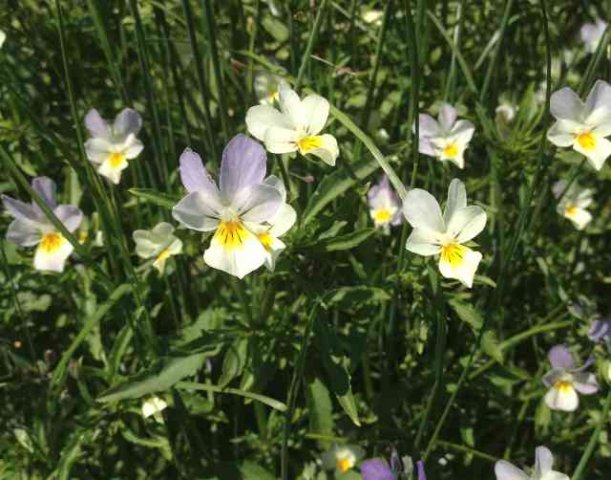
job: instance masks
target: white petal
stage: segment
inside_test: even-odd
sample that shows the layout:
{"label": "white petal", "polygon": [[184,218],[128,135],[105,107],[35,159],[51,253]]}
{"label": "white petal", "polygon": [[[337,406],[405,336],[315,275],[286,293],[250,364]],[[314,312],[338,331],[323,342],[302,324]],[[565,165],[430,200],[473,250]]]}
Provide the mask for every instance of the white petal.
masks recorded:
{"label": "white petal", "polygon": [[279,237],[285,234],[295,224],[297,215],[293,207],[285,203],[280,208],[274,217],[269,222],[271,225],[269,232],[273,237]]}
{"label": "white petal", "polygon": [[293,152],[298,150],[296,142],[299,134],[294,130],[281,127],[272,127],[267,129],[264,140],[265,146],[268,151],[272,153],[280,154]]}
{"label": "white petal", "polygon": [[283,114],[276,109],[272,107],[264,105],[259,105],[249,109],[246,116],[246,123],[249,133],[259,140],[264,141],[267,128],[274,127],[287,128],[291,129],[292,125],[289,119]]}
{"label": "white petal", "polygon": [[578,121],[583,120],[585,105],[574,91],[570,87],[565,87],[551,94],[550,104],[551,114],[557,119],[564,119]]}
{"label": "white petal", "polygon": [[220,203],[218,197],[215,197],[213,193],[206,191],[195,191],[187,195],[177,204],[172,208],[172,216],[178,221],[188,228],[199,231],[205,232],[215,230],[218,224],[223,207]]}
{"label": "white petal", "polygon": [[131,159],[135,158],[140,154],[144,147],[141,141],[136,138],[134,134],[129,134],[124,143],[119,150],[124,153],[127,159]]}
{"label": "white petal", "polygon": [[97,170],[99,174],[108,178],[112,183],[117,184],[120,182],[122,171],[128,167],[128,163],[125,158],[119,165],[113,165],[113,164],[108,157],[107,159],[103,161]]}
{"label": "white petal", "polygon": [[456,210],[448,220],[447,227],[447,233],[453,238],[455,238],[456,242],[461,244],[467,242],[477,236],[485,227],[487,220],[487,216],[484,210],[478,206],[470,206]]}
{"label": "white petal", "polygon": [[309,135],[316,135],[325,127],[329,113],[329,102],[324,98],[318,95],[310,95],[305,97],[301,103],[301,107],[303,118],[301,122],[302,125]]}
{"label": "white petal", "polygon": [[48,271],[63,272],[65,263],[73,250],[73,246],[61,235],[60,243],[58,247],[52,251],[47,251],[40,243],[37,248],[34,257],[34,269],[42,271]]}
{"label": "white petal", "polygon": [[406,244],[406,249],[413,253],[424,256],[431,256],[439,253],[441,249],[439,242],[438,236],[435,235],[428,231],[414,229],[408,238]]}
{"label": "white petal", "polygon": [[558,388],[553,387],[549,389],[544,398],[546,404],[550,409],[555,410],[567,411],[571,412],[576,410],[579,403],[579,399],[577,393],[574,388],[571,386],[558,389]]}
{"label": "white petal", "polygon": [[495,470],[496,480],[529,480],[529,476],[524,472],[510,463],[504,460],[496,461]]}
{"label": "white petal", "polygon": [[607,124],[611,122],[611,85],[602,80],[597,80],[587,97],[586,102],[586,109],[587,115],[586,122],[588,125],[597,126],[601,124]]}
{"label": "white petal", "polygon": [[328,134],[323,135],[318,137],[321,139],[321,143],[320,147],[307,153],[316,156],[322,160],[325,163],[331,166],[335,166],[337,158],[339,154],[339,150],[338,146],[337,141],[332,135]]}
{"label": "white petal", "polygon": [[418,125],[420,142],[424,138],[434,137],[440,135],[441,131],[440,127],[437,121],[431,116],[427,114],[419,114],[418,121]]}
{"label": "white petal", "polygon": [[440,109],[438,117],[439,125],[443,132],[449,132],[453,127],[457,117],[457,111],[451,104],[443,103]]}
{"label": "white petal", "polygon": [[611,154],[611,142],[607,139],[596,136],[596,140],[595,147],[591,149],[584,149],[576,140],[573,145],[574,149],[588,158],[589,162],[596,171],[600,170],[603,166],[606,160]]}
{"label": "white petal", "polygon": [[109,154],[114,151],[113,144],[104,138],[97,137],[88,139],[85,143],[85,149],[87,157],[91,162],[96,163],[101,163],[108,158]]}
{"label": "white petal", "polygon": [[288,86],[285,86],[279,89],[279,104],[281,112],[287,116],[290,120],[291,124],[294,128],[302,128],[306,126],[303,123],[305,119],[301,101],[297,93]]}
{"label": "white petal", "polygon": [[592,215],[586,210],[582,208],[575,207],[569,211],[565,210],[563,215],[574,223],[576,230],[582,230],[590,223],[592,219]]}
{"label": "white petal", "polygon": [[143,403],[142,408],[142,414],[144,418],[148,418],[150,416],[160,412],[167,408],[167,403],[159,397],[153,397]]}
{"label": "white petal", "polygon": [[414,189],[409,191],[403,205],[403,212],[407,220],[413,228],[429,231],[430,232],[441,233],[445,232],[445,225],[442,216],[439,204],[435,198],[427,191],[420,189]]}
{"label": "white petal", "polygon": [[547,139],[553,144],[560,147],[567,147],[572,146],[575,140],[575,132],[584,129],[583,125],[570,120],[557,120],[547,132]]}
{"label": "white petal", "polygon": [[448,252],[447,247],[443,247],[441,253],[439,263],[439,269],[443,277],[458,280],[467,287],[471,288],[476,271],[482,258],[482,254],[462,245],[456,245],[450,248],[459,249],[449,254],[443,252]]}
{"label": "white petal", "polygon": [[221,223],[211,241],[210,247],[204,252],[204,261],[211,267],[225,272],[241,279],[246,275],[260,267],[265,261],[267,257],[267,252],[255,234],[249,231],[245,226],[241,225],[234,230],[228,233],[227,228]]}
{"label": "white petal", "polygon": [[547,473],[552,471],[553,464],[554,460],[551,451],[547,447],[543,446],[538,446],[535,451],[535,477],[541,478]]}
{"label": "white petal", "polygon": [[443,216],[445,222],[447,225],[454,214],[454,212],[467,206],[467,200],[466,189],[464,183],[455,177],[451,182],[448,191],[447,201]]}

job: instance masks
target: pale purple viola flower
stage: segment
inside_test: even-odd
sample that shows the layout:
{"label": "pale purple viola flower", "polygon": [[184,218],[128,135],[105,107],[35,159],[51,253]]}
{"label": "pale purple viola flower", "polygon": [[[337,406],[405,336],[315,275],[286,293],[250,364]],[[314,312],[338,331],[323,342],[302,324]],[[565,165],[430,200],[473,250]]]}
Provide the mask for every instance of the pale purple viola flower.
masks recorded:
{"label": "pale purple viola flower", "polygon": [[504,460],[497,461],[495,465],[495,474],[497,480],[569,480],[569,476],[553,470],[554,459],[550,450],[544,446],[538,446],[535,451],[536,461],[531,475],[528,474],[519,468]]}
{"label": "pale purple viola flower", "polygon": [[603,342],[611,338],[611,320],[594,320],[591,324],[588,334],[589,339],[596,343]]}
{"label": "pale purple viola flower", "polygon": [[266,178],[266,155],[262,145],[242,134],[235,136],[228,144],[223,152],[218,186],[207,172],[199,155],[188,148],[181,154],[179,171],[183,185],[189,193],[172,210],[173,217],[187,228],[203,232],[214,232],[209,248],[204,252],[204,260],[210,267],[221,270],[240,278],[257,269],[267,262],[272,262],[276,258],[269,259],[285,246],[276,238],[286,232],[295,221],[294,210],[286,208],[286,193],[281,182],[274,176]]}
{"label": "pale purple viola flower", "polygon": [[400,224],[402,220],[401,209],[401,203],[397,194],[395,193],[390,185],[388,177],[384,175],[378,184],[374,185],[369,189],[368,196],[370,215],[373,220],[376,227],[380,227],[388,229],[389,226],[395,226]]}
{"label": "pale purple viola flower", "polygon": [[96,167],[97,172],[101,175],[107,177],[112,183],[116,184],[120,182],[122,171],[128,167],[128,161],[137,157],[143,149],[143,144],[137,137],[142,125],[142,119],[136,111],[126,108],[119,113],[111,126],[95,109],[90,110],[85,117],[85,125],[91,137],[85,143],[86,156]]}
{"label": "pale purple viola flower", "polygon": [[[362,462],[361,467],[361,473],[364,480],[399,480],[400,478],[409,477],[413,471],[413,462],[410,457],[403,457],[402,460],[394,449],[390,459],[390,465],[385,459],[379,458],[368,459]],[[419,460],[416,464],[416,469],[419,480],[426,480],[423,461]]]}
{"label": "pale purple viola flower", "polygon": [[[2,201],[5,208],[14,219],[8,228],[6,237],[8,241],[22,247],[37,247],[34,257],[34,266],[35,270],[62,272],[67,259],[73,251],[73,246],[54,226],[46,217],[38,205],[33,201],[29,204],[12,198],[6,195],[2,195]],[[57,205],[56,198],[56,185],[49,177],[37,177],[32,180],[32,187],[49,207],[57,217],[71,233],[77,229],[83,220],[83,214],[78,207],[71,205]]]}
{"label": "pale purple viola flower", "polygon": [[457,112],[455,108],[447,103],[443,103],[440,109],[437,120],[427,114],[419,114],[419,152],[426,155],[437,158],[441,161],[449,161],[453,163],[461,169],[464,168],[464,153],[468,145],[471,140],[475,130],[473,123],[468,120],[457,120]]}
{"label": "pale purple viola flower", "polygon": [[578,368],[573,357],[567,347],[563,345],[557,345],[550,349],[548,356],[553,369],[543,376],[543,382],[549,389],[544,398],[545,402],[550,409],[572,412],[578,408],[579,402],[579,398],[578,393],[585,395],[593,394],[598,392],[599,386],[594,374],[583,371],[590,366],[591,362],[587,362],[582,367]]}
{"label": "pale purple viola flower", "polygon": [[580,37],[585,46],[586,51],[593,54],[596,50],[601,40],[608,25],[606,22],[598,18],[593,23],[585,23],[580,30]]}

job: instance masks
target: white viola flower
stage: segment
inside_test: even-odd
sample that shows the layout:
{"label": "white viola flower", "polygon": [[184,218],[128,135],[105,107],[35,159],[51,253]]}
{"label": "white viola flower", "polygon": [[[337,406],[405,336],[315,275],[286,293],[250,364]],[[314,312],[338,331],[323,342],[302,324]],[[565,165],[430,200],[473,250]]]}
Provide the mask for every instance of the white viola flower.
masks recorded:
{"label": "white viola flower", "polygon": [[0,47],[1,49],[6,39],[6,35],[4,31],[0,30]]}
{"label": "white viola flower", "polygon": [[167,259],[171,256],[179,254],[182,250],[182,241],[173,235],[174,227],[170,224],[162,221],[151,230],[137,230],[133,232],[133,238],[136,245],[136,253],[139,257],[147,259],[151,258],[155,258],[153,265],[160,273],[163,273]]}
{"label": "white viola flower", "polygon": [[585,23],[580,30],[580,37],[585,46],[586,51],[593,54],[596,50],[601,40],[608,25],[606,22],[598,18],[592,23]]}
{"label": "white viola flower", "polygon": [[557,210],[558,213],[572,222],[577,230],[582,230],[592,221],[592,214],[586,209],[592,204],[592,190],[581,188],[576,182],[572,184],[567,188],[568,182],[565,180],[560,180],[554,184],[553,189],[554,196],[558,199]]}
{"label": "white viola flower", "polygon": [[302,101],[294,90],[281,84],[278,98],[279,110],[269,105],[261,105],[252,107],[247,111],[246,122],[249,133],[259,140],[263,141],[267,150],[272,153],[279,154],[289,153],[298,151],[303,155],[311,154],[318,157],[329,165],[334,166],[339,153],[338,145],[335,137],[329,134],[320,134],[326,124],[330,109],[329,102],[321,96],[313,94],[306,96]]}
{"label": "white viola flower", "polygon": [[574,360],[568,349],[563,345],[555,345],[549,352],[548,357],[553,369],[544,375],[543,382],[549,389],[544,398],[545,402],[550,409],[572,412],[578,408],[579,402],[578,392],[584,395],[589,395],[598,392],[599,386],[594,374],[583,371],[588,368],[591,362],[586,362],[583,367],[577,368]]}
{"label": "white viola flower", "polygon": [[482,258],[481,253],[472,250],[464,245],[478,235],[485,227],[487,220],[487,216],[484,210],[478,206],[467,206],[467,199],[465,186],[459,179],[453,179],[449,187],[447,204],[442,216],[439,202],[427,191],[420,189],[414,189],[408,192],[403,205],[403,212],[407,220],[414,229],[407,240],[406,247],[408,251],[424,256],[439,255],[439,270],[445,278],[457,279],[467,287],[471,288],[476,270]]}
{"label": "white viola flower", "polygon": [[[2,201],[6,210],[15,218],[9,226],[6,236],[7,240],[22,247],[30,247],[37,246],[34,258],[34,266],[35,270],[62,272],[66,261],[73,251],[73,246],[55,227],[46,217],[40,208],[33,200],[31,204],[25,203],[2,194]],[[32,180],[32,187],[49,207],[57,217],[71,233],[77,229],[83,220],[83,214],[78,207],[71,205],[56,205],[56,185],[49,177],[37,177]]]}
{"label": "white viola flower", "polygon": [[285,88],[289,85],[280,76],[266,71],[260,71],[255,74],[254,83],[254,92],[260,104],[273,106],[277,102],[279,101],[279,92],[280,88]]}
{"label": "white viola flower", "polygon": [[441,106],[437,120],[427,114],[419,114],[419,152],[426,155],[437,158],[441,161],[450,161],[460,168],[464,168],[464,153],[475,131],[474,125],[468,120],[457,120],[457,112],[454,107],[446,103]]}
{"label": "white viola flower", "polygon": [[368,192],[368,199],[370,215],[376,227],[388,228],[390,225],[395,226],[400,224],[402,220],[401,211],[401,204],[399,198],[390,185],[388,177],[384,175],[378,184],[372,186]]}
{"label": "white viola flower", "polygon": [[162,421],[163,417],[161,416],[161,412],[167,408],[169,404],[162,399],[156,396],[155,396],[143,402],[141,410],[143,418],[148,418],[152,415],[158,421]]}
{"label": "white viola flower", "polygon": [[535,467],[530,475],[508,462],[504,460],[497,461],[495,465],[495,470],[496,480],[570,480],[569,476],[553,470],[553,466],[554,460],[551,452],[546,446],[538,446],[535,451]]}
{"label": "white viola flower", "polygon": [[382,10],[370,9],[362,13],[362,19],[367,23],[373,24],[377,26],[381,26],[384,13]]}
{"label": "white viola flower", "polygon": [[281,179],[274,176],[270,176],[262,182],[277,189],[282,194],[282,203],[276,214],[267,221],[259,224],[252,224],[251,227],[266,251],[265,266],[272,272],[275,268],[275,264],[278,257],[281,252],[287,248],[284,242],[279,238],[289,231],[295,223],[297,217],[296,212],[293,207],[286,203],[287,194],[286,189]]}
{"label": "white viola flower", "polygon": [[[257,269],[269,260],[267,237],[260,238],[262,226],[268,227],[275,221],[284,203],[285,195],[272,178],[264,179],[266,171],[266,153],[260,144],[241,134],[231,140],[223,152],[218,187],[208,174],[199,155],[187,148],[180,157],[180,174],[182,182],[189,193],[172,210],[175,219],[188,228],[204,232],[214,232],[209,248],[204,252],[204,260],[210,267],[221,270],[240,278]],[[278,231],[268,232],[270,236],[279,235]]]}
{"label": "white viola flower", "polygon": [[571,88],[565,87],[553,93],[551,97],[551,113],[557,120],[547,133],[548,140],[555,145],[561,147],[571,147],[576,151],[587,157],[590,163],[596,170],[600,170],[608,156],[611,155],[611,142],[605,138],[611,135],[611,85],[602,80],[598,80],[593,87],[584,103]]}
{"label": "white viola flower", "polygon": [[141,117],[136,111],[126,108],[117,115],[112,126],[100,116],[97,110],[93,109],[88,112],[85,118],[85,125],[91,137],[85,143],[85,148],[88,159],[95,165],[98,173],[108,178],[112,183],[116,184],[120,182],[122,171],[128,167],[128,160],[136,158],[142,151],[143,145],[137,137],[142,125]]}
{"label": "white viola flower", "polygon": [[364,457],[364,450],[358,446],[350,445],[334,445],[333,447],[322,455],[322,465],[325,470],[333,470],[342,473],[344,473],[354,468],[359,460]]}

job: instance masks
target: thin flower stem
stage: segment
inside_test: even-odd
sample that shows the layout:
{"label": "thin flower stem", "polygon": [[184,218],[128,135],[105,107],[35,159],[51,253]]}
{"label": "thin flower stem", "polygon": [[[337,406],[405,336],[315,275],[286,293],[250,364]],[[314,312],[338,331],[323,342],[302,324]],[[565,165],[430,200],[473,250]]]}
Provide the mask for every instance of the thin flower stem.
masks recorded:
{"label": "thin flower stem", "polygon": [[313,27],[309,37],[305,52],[302,57],[302,61],[298,72],[295,84],[295,90],[299,89],[305,76],[305,72],[309,63],[314,44],[319,31],[326,8],[327,0],[323,0],[318,8]]}
{"label": "thin flower stem", "polygon": [[[255,12],[253,17],[254,21],[253,22],[252,29],[249,40],[249,51],[251,54],[255,54],[255,49],[258,31],[259,20],[260,16],[260,0],[255,0]],[[247,83],[246,87],[248,92],[250,92],[250,96],[254,99],[254,59],[249,55],[248,64]]]}
{"label": "thin flower stem", "polygon": [[605,404],[599,420],[594,430],[578,464],[572,476],[572,480],[580,480],[587,467],[587,465],[594,451],[600,440],[600,435],[603,428],[609,421],[609,413],[611,409],[611,388],[609,388]]}

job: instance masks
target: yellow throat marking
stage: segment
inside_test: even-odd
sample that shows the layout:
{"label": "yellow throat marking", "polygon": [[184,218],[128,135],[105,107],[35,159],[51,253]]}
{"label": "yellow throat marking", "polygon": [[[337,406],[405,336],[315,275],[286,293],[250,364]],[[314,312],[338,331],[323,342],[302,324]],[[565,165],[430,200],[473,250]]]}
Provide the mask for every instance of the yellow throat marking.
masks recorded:
{"label": "yellow throat marking", "polygon": [[586,131],[579,134],[576,139],[577,143],[585,150],[591,150],[595,149],[597,143],[595,135],[591,131]]}
{"label": "yellow throat marking", "polygon": [[354,466],[354,463],[350,458],[346,457],[341,457],[337,459],[336,466],[338,470],[342,473],[344,473],[349,470]]}
{"label": "yellow throat marking", "polygon": [[110,166],[114,168],[118,168],[119,167],[124,163],[125,159],[125,154],[121,152],[114,152],[110,154],[109,160]]}
{"label": "yellow throat marking", "polygon": [[390,210],[385,208],[381,208],[373,211],[372,216],[375,222],[382,224],[388,223],[392,218],[393,214]]}
{"label": "yellow throat marking", "polygon": [[59,250],[62,244],[64,239],[59,233],[55,232],[50,232],[43,235],[39,245],[40,250],[45,253],[48,254],[54,253]]}
{"label": "yellow throat marking", "polygon": [[467,248],[457,243],[448,243],[450,244],[443,245],[441,249],[441,256],[442,260],[449,264],[453,267],[461,266],[464,262],[464,257],[467,251]]}
{"label": "yellow throat marking", "polygon": [[558,380],[553,386],[553,388],[559,391],[559,393],[564,394],[571,392],[573,389],[572,383],[570,381],[562,380]]}
{"label": "yellow throat marking", "polygon": [[458,155],[459,151],[459,149],[456,143],[450,143],[442,150],[443,156],[450,158],[454,158]]}
{"label": "yellow throat marking", "polygon": [[230,250],[242,248],[246,237],[248,234],[247,230],[239,220],[232,220],[228,221],[222,221],[219,225],[215,234],[214,238],[221,243],[221,244],[226,250]]}
{"label": "yellow throat marking", "polygon": [[321,136],[305,136],[297,141],[297,145],[299,150],[301,154],[306,154],[311,152],[321,147],[323,142]]}
{"label": "yellow throat marking", "polygon": [[265,249],[266,251],[271,252],[272,248],[273,239],[271,235],[267,232],[265,232],[258,235],[258,238],[260,242]]}

